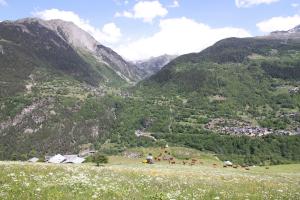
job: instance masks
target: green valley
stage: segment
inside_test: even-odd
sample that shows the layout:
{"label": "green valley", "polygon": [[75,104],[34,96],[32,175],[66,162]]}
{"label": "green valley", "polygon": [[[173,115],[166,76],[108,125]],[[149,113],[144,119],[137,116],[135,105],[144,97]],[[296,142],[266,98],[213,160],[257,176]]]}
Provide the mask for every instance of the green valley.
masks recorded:
{"label": "green valley", "polygon": [[[110,147],[103,152],[107,154],[117,154],[131,147],[161,146],[167,144],[174,146],[185,146],[200,150],[214,152],[221,160],[231,160],[239,164],[264,165],[299,162],[300,93],[299,89],[300,43],[297,37],[298,32],[289,33],[289,41],[276,35],[253,38],[231,38],[220,41],[199,53],[183,55],[176,58],[151,77],[131,63],[128,63],[110,49],[99,44],[89,35],[72,24],[57,20],[45,21],[34,19],[25,19],[14,22],[2,22],[0,31],[2,52],[0,65],[3,72],[1,76],[0,123],[0,159],[25,160],[33,156],[42,157],[47,154],[64,153],[78,153],[86,146],[101,151],[106,144]],[[86,40],[85,44],[73,41],[78,35]]]}

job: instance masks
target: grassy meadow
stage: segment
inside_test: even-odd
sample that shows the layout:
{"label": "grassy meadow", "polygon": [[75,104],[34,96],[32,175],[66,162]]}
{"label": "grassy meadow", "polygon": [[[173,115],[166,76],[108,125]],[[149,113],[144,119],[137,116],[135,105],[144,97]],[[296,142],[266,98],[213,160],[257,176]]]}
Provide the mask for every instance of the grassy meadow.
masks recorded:
{"label": "grassy meadow", "polygon": [[[131,159],[120,156],[111,156],[109,164],[98,167],[93,164],[89,163],[79,165],[15,162],[0,162],[0,199],[10,200],[15,199],[49,199],[53,200],[58,199],[106,199],[183,199],[228,199],[232,200],[237,199],[247,199],[251,200],[268,199],[290,199],[295,200],[300,199],[300,164],[270,166],[268,170],[264,167],[250,167],[250,171],[240,167],[236,169],[232,168],[223,168],[222,163],[216,159],[213,155],[205,154],[195,151],[191,151],[184,154],[191,154],[197,158],[198,162],[195,166],[183,165],[181,160],[176,159],[176,164],[169,165],[167,161],[158,162],[152,165],[142,163],[143,158],[133,158]],[[183,149],[173,149],[177,154],[184,153]],[[203,164],[198,163],[200,158]],[[139,151],[147,152],[149,149]]]}

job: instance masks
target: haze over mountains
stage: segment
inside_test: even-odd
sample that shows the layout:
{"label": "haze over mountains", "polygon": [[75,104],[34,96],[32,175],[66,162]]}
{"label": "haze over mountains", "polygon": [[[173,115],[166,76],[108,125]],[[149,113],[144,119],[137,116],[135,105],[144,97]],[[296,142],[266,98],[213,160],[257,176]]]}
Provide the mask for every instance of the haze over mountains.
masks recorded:
{"label": "haze over mountains", "polygon": [[[111,49],[102,45],[87,33],[72,23],[59,20],[44,21],[40,19],[30,18],[14,21],[5,21],[0,23],[0,83],[0,158],[10,159],[14,158],[23,159],[29,156],[55,152],[72,153],[81,149],[83,144],[95,147],[107,142],[119,150],[129,146],[156,145],[149,135],[163,141],[221,153],[240,156],[245,153],[228,141],[240,141],[231,135],[258,137],[270,135],[299,135],[300,117],[299,111],[300,105],[299,80],[300,74],[300,30],[298,26],[289,31],[274,32],[267,36],[251,38],[230,38],[222,40],[201,52],[184,55],[178,57],[165,55],[144,61],[128,62]],[[300,160],[296,147],[300,138],[287,139],[282,139],[282,144],[290,144],[290,155],[277,155],[283,160]],[[263,140],[254,143],[244,138],[245,148],[261,148]],[[149,137],[138,137],[134,134],[137,130]],[[216,136],[214,144],[202,142]],[[281,145],[276,143],[274,148],[281,149]],[[267,159],[262,154],[260,160]],[[258,155],[259,150],[252,153]]]}
{"label": "haze over mountains", "polygon": [[298,40],[300,37],[300,25],[299,25],[294,28],[287,31],[278,31],[272,32],[269,36],[265,36],[268,37],[272,38],[287,39],[291,39]]}
{"label": "haze over mountains", "polygon": [[152,75],[156,73],[161,70],[162,66],[163,67],[171,61],[177,57],[178,56],[167,55],[163,55],[158,57],[154,57],[144,60],[140,60],[133,63],[140,69],[144,71],[145,71],[147,77]]}

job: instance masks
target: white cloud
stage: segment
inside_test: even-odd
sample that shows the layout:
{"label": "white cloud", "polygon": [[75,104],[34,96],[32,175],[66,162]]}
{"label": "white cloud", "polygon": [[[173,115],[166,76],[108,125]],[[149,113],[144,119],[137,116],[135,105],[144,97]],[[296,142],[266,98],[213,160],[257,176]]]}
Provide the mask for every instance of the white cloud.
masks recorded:
{"label": "white cloud", "polygon": [[134,16],[131,12],[125,11],[124,10],[121,14],[120,12],[115,13],[115,17],[121,17],[134,18]]}
{"label": "white cloud", "polygon": [[129,4],[129,0],[114,0],[114,1],[118,6],[125,5]]}
{"label": "white cloud", "polygon": [[7,6],[8,5],[6,1],[4,0],[0,0],[0,6]]}
{"label": "white cloud", "polygon": [[298,3],[292,3],[291,6],[295,8],[299,7],[300,4]]}
{"label": "white cloud", "polygon": [[179,0],[173,0],[172,6],[171,4],[169,7],[174,8],[176,8],[180,6],[179,4]]}
{"label": "white cloud", "polygon": [[178,55],[183,54],[194,52],[198,52],[211,45],[218,41],[218,40],[230,37],[247,37],[251,36],[246,30],[242,29],[229,27],[219,28],[212,28],[205,24],[196,22],[194,20],[183,17],[181,18],[177,18],[165,19],[160,21],[160,30],[152,36],[140,39],[132,42],[125,45],[122,45],[116,48],[117,52],[126,58],[130,60],[136,60],[148,58],[152,56],[158,56],[164,54]]}
{"label": "white cloud", "polygon": [[279,1],[281,0],[235,0],[235,3],[238,8],[245,8],[250,7],[256,5],[265,4],[269,4],[274,3]]}
{"label": "white cloud", "polygon": [[113,43],[118,41],[116,40],[122,36],[120,28],[119,28],[113,23],[107,23],[109,24],[105,24],[102,29],[103,33],[111,38],[112,41],[111,42]]}
{"label": "white cloud", "polygon": [[109,23],[105,25],[104,25],[102,29],[96,28],[91,25],[88,20],[87,20],[80,18],[80,16],[75,13],[71,11],[66,11],[55,9],[48,9],[50,10],[46,10],[32,13],[34,16],[46,20],[56,19],[60,19],[66,21],[72,22],[79,27],[89,33],[97,40],[100,42],[109,43],[115,43],[119,41],[121,37],[122,36],[121,31],[114,23]]}
{"label": "white cloud", "polygon": [[281,16],[277,17],[274,17],[270,19],[260,22],[256,24],[260,31],[264,32],[268,32],[277,31],[287,30],[291,29],[300,24],[300,17],[299,15],[295,15],[293,16],[289,16],[285,17]]}
{"label": "white cloud", "polygon": [[129,11],[117,12],[115,15],[115,17],[124,17],[137,19],[141,19],[145,22],[151,22],[157,17],[163,17],[167,15],[168,14],[168,10],[165,8],[163,6],[158,0],[154,1],[140,1],[135,4],[132,11],[131,12]]}

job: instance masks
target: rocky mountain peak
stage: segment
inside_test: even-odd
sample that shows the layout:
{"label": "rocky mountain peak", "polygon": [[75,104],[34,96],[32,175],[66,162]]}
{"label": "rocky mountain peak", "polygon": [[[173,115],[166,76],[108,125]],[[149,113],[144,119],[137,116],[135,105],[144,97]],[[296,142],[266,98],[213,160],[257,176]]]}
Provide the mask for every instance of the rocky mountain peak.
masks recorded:
{"label": "rocky mountain peak", "polygon": [[290,33],[300,33],[300,25],[299,25],[294,28],[288,31]]}
{"label": "rocky mountain peak", "polygon": [[[48,45],[53,44],[65,48],[70,48],[72,49],[84,58],[88,55],[90,55],[96,59],[100,63],[106,65],[114,71],[123,79],[131,83],[141,80],[143,72],[134,65],[128,62],[110,48],[104,46],[95,39],[87,32],[83,30],[72,22],[68,22],[61,20],[57,19],[53,20],[44,20],[37,18],[27,18],[14,21],[5,21],[0,23],[2,25],[4,32],[8,29],[19,32],[15,34],[18,36],[6,36],[13,40],[18,39],[20,35],[30,35],[31,39],[36,40],[33,38],[40,38],[40,42],[42,46],[48,48]],[[49,38],[50,34],[53,38]],[[46,55],[49,52],[45,52]]]}
{"label": "rocky mountain peak", "polygon": [[24,25],[28,24],[32,24],[36,23],[41,25],[53,31],[58,35],[64,40],[76,48],[89,50],[90,51],[95,52],[96,50],[97,45],[100,45],[100,43],[94,39],[91,35],[77,26],[72,22],[64,21],[59,19],[49,20],[44,20],[37,18],[27,18],[15,21],[16,24]]}
{"label": "rocky mountain peak", "polygon": [[148,77],[156,73],[161,70],[164,66],[177,57],[178,56],[173,55],[169,55],[165,54],[157,57],[152,57],[148,59],[144,60],[135,61],[134,64],[138,66],[137,67],[144,71],[145,71],[146,75],[144,76]]}
{"label": "rocky mountain peak", "polygon": [[287,31],[277,31],[271,32],[269,36],[266,37],[269,37],[277,39],[298,39],[296,40],[300,39],[300,25],[297,26]]}

